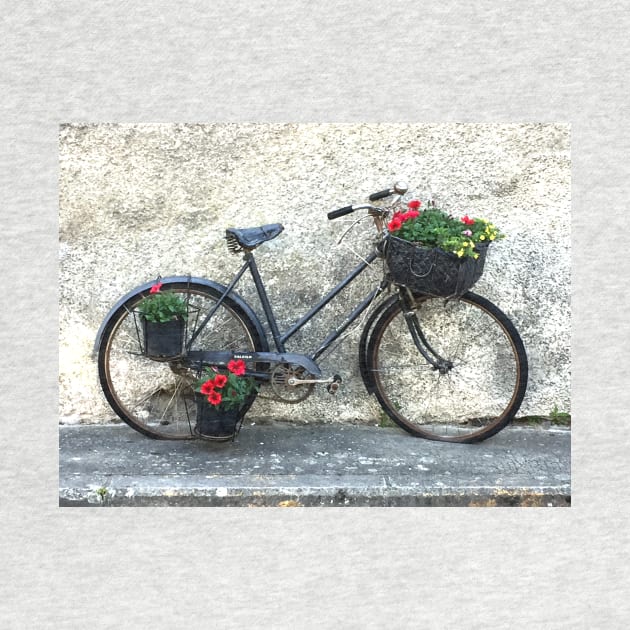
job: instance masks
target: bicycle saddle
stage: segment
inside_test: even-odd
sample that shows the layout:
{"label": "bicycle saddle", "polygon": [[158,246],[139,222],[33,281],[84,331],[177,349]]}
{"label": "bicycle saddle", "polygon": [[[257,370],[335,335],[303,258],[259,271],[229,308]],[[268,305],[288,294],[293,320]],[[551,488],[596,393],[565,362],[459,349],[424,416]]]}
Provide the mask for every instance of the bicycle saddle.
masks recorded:
{"label": "bicycle saddle", "polygon": [[264,226],[242,229],[230,228],[226,230],[226,236],[228,247],[231,251],[239,251],[239,249],[253,250],[256,247],[264,242],[271,240],[280,234],[284,228],[281,224],[269,224]]}

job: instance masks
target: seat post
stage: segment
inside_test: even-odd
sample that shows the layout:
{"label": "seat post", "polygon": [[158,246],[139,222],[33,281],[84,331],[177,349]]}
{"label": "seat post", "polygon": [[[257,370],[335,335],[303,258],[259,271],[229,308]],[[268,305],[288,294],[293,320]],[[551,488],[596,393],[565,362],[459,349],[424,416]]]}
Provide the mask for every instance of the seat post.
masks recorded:
{"label": "seat post", "polygon": [[261,277],[258,270],[253,254],[250,252],[246,252],[244,257],[247,262],[256,287],[257,292],[267,319],[278,352],[286,352],[285,347],[280,335],[276,320]]}

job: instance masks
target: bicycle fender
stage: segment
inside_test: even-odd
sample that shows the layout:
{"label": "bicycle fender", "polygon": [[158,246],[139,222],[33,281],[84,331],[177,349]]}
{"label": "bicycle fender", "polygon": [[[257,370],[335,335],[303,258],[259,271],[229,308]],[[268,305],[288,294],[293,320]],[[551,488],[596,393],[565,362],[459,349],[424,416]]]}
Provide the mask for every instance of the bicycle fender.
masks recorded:
{"label": "bicycle fender", "polygon": [[[149,291],[155,285],[155,280],[151,280],[133,289],[120,298],[110,310],[99,327],[96,337],[92,353],[93,359],[97,356],[104,332],[107,326],[111,320],[127,300],[138,295]],[[256,328],[262,345],[261,351],[268,351],[269,349],[267,340],[261,323],[258,317],[250,306],[236,292],[231,291],[228,297],[248,316]],[[222,293],[227,289],[227,286],[204,278],[187,276],[170,276],[161,278],[160,281],[164,284],[175,282],[197,284],[214,289]]]}
{"label": "bicycle fender", "polygon": [[363,329],[359,345],[359,365],[360,373],[368,394],[372,394],[374,390],[374,384],[373,377],[367,366],[367,351],[372,331],[376,322],[380,318],[384,311],[390,307],[395,302],[399,299],[398,295],[392,295],[387,299],[380,303],[370,316]]}

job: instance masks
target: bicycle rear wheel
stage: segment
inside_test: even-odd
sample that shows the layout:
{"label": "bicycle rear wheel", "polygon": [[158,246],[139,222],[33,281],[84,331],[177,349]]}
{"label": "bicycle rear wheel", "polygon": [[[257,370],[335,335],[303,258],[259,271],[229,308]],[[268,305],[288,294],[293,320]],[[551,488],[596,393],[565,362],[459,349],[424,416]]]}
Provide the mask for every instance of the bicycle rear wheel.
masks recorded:
{"label": "bicycle rear wheel", "polygon": [[469,443],[483,440],[495,434],[508,424],[518,410],[525,394],[528,369],[525,349],[516,329],[507,316],[488,300],[468,292],[459,300],[448,300],[421,295],[414,296],[413,309],[429,346],[453,366],[443,372],[433,367],[419,352],[413,340],[400,302],[392,303],[376,323],[368,345],[367,364],[378,401],[391,419],[408,432],[416,436],[434,440]]}
{"label": "bicycle rear wheel", "polygon": [[[184,356],[167,360],[156,360],[144,356],[136,308],[145,295],[139,294],[131,298],[118,309],[104,331],[98,354],[99,379],[106,399],[119,417],[134,429],[147,436],[159,439],[192,439],[196,417],[193,386],[199,376],[197,370],[191,367]],[[194,342],[191,350],[261,350],[260,339],[255,325],[247,314],[228,297],[220,306]],[[161,292],[173,291],[189,302],[186,341],[190,339],[207,314],[216,304],[221,295],[220,291],[200,284],[181,282],[164,282]],[[247,403],[249,407],[255,398],[255,392]]]}

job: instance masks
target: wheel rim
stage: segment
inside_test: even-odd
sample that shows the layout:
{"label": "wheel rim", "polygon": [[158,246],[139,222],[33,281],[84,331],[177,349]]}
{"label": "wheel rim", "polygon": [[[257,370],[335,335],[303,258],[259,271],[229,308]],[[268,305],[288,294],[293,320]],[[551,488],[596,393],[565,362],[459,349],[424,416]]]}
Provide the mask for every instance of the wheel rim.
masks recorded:
{"label": "wheel rim", "polygon": [[524,354],[507,328],[510,324],[501,321],[502,316],[469,299],[449,300],[422,297],[416,301],[416,312],[429,345],[443,358],[453,364],[452,368],[443,372],[434,369],[420,354],[414,344],[401,309],[393,309],[379,330],[372,354],[372,366],[377,395],[392,419],[412,433],[431,439],[450,441],[474,441],[488,437],[504,426],[516,410],[524,393],[523,374]]}
{"label": "wheel rim", "polygon": [[[113,409],[121,418],[135,429],[152,437],[172,439],[192,439],[196,416],[194,396],[194,385],[198,378],[198,370],[188,367],[182,359],[166,360],[154,360],[142,355],[142,336],[139,319],[133,308],[142,300],[141,295],[125,305],[120,317],[114,324],[104,343],[100,365],[101,381],[105,395]],[[218,309],[207,326],[193,343],[192,350],[253,350],[255,345],[252,335],[243,319],[224,303]],[[162,290],[174,290],[190,301],[186,335],[188,341],[206,314],[216,303],[217,297],[200,289],[164,286]]]}

